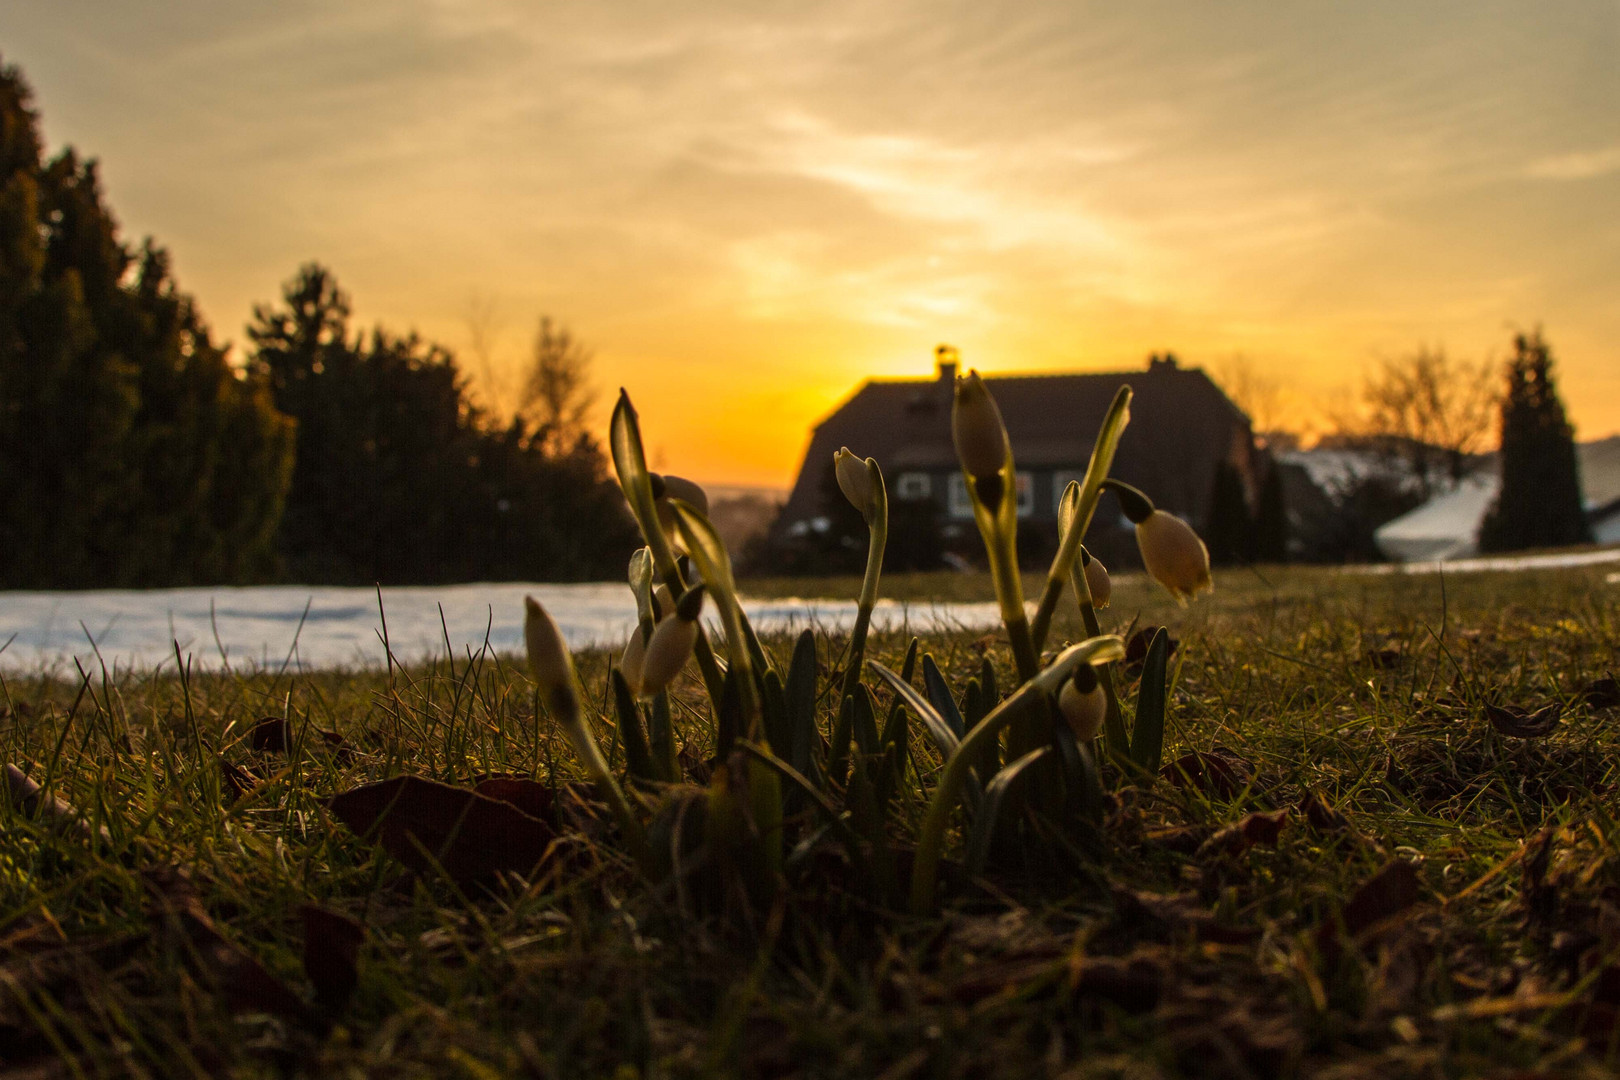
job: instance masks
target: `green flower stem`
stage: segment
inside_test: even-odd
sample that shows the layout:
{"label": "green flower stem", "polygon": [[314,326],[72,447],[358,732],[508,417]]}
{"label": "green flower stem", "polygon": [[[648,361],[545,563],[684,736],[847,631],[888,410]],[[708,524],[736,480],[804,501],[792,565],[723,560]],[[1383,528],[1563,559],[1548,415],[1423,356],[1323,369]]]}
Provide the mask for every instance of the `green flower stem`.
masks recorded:
{"label": "green flower stem", "polygon": [[1050,666],[1023,684],[1015,693],[968,731],[945,765],[942,777],[932,796],[917,840],[911,888],[912,913],[923,918],[933,912],[936,881],[947,827],[977,756],[1000,735],[1001,730],[1023,715],[1041,696],[1057,692],[1079,664],[1122,658],[1124,644],[1115,636],[1091,638],[1064,651]]}
{"label": "green flower stem", "polygon": [[850,641],[850,655],[841,696],[851,695],[859,684],[864,655],[864,650],[872,613],[877,599],[887,537],[887,497],[879,497],[877,507],[869,526],[869,542],[866,566],[858,602],[857,614]]}
{"label": "green flower stem", "polygon": [[[1108,749],[1111,755],[1121,759],[1127,758],[1129,753],[1129,738],[1125,729],[1114,679],[1115,664],[1109,663],[1102,666],[1098,674],[1105,696],[1104,730]],[[1080,562],[1075,562],[1071,568],[1071,579],[1088,638],[1099,636],[1101,632],[1088,582]]]}
{"label": "green flower stem", "polygon": [[620,827],[632,856],[644,874],[651,878],[654,874],[651,850],[641,823],[614,777],[583,714],[572,673],[568,684],[558,687],[547,703],[561,725],[575,752],[596,786],[599,796],[608,804]]}
{"label": "green flower stem", "polygon": [[1129,386],[1122,386],[1116,394],[1100,428],[1083,482],[1073,484],[1065,491],[1060,510],[1062,541],[1050,567],[1047,579],[1033,622],[1031,634],[1036,653],[1043,647],[1065,580],[1073,566],[1099,500],[1103,484],[1109,473],[1123,432],[1129,421],[1129,408],[1132,392]]}

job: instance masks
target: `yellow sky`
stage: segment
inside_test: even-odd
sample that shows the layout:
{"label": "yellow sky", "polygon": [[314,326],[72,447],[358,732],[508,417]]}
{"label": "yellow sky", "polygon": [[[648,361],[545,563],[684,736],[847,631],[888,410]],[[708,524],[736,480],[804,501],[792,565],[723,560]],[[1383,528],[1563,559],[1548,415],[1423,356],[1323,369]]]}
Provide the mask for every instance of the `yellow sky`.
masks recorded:
{"label": "yellow sky", "polygon": [[364,320],[411,327],[465,350],[472,301],[494,311],[497,365],[518,364],[537,316],[549,312],[594,347],[603,403],[627,385],[664,468],[714,482],[787,484],[813,424],[868,374],[926,374],[941,340],[983,371],[1137,367],[1151,350],[1173,349],[1191,363],[1247,362],[1308,401],[1347,401],[1369,362],[1428,344],[1468,358],[1504,355],[1513,330],[1544,324],[1580,438],[1620,432],[1620,6],[1603,2],[1133,3],[520,3],[515,0],[303,0],[274,4],[58,0],[8,7],[4,55],[33,82],[48,139],[100,157],[110,199],[132,237],[150,233],[172,249],[180,279],[222,334],[240,341],[248,313],[308,258],[332,265]]}

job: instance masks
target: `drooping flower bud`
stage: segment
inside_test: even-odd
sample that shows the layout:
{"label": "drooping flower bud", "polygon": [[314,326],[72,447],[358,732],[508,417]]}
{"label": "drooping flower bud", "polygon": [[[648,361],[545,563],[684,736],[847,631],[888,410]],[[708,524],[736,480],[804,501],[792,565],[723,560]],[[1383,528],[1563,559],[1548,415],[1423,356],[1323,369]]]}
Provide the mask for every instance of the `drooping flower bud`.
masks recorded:
{"label": "drooping flower bud", "polygon": [[1102,482],[1118,496],[1123,513],[1135,526],[1136,537],[1145,567],[1151,576],[1179,600],[1184,601],[1199,592],[1213,588],[1207,549],[1192,527],[1183,520],[1157,508],[1145,494],[1131,486],[1111,478]]}
{"label": "drooping flower bud", "polygon": [[669,500],[678,499],[693,506],[706,516],[709,511],[709,501],[705,491],[697,483],[678,476],[653,473],[651,477],[656,509],[662,530],[678,552],[685,552],[675,521],[674,509]]}
{"label": "drooping flower bud", "polygon": [[530,669],[544,696],[549,700],[564,692],[573,695],[572,661],[568,648],[556,624],[539,603],[531,596],[526,596],[524,634]]}
{"label": "drooping flower bud", "polygon": [[1078,665],[1071,679],[1065,682],[1059,697],[1059,708],[1077,741],[1084,744],[1095,738],[1103,725],[1106,709],[1106,698],[1092,664],[1083,663]]}
{"label": "drooping flower bud", "polygon": [[870,466],[867,459],[859,458],[846,447],[842,447],[834,454],[836,478],[843,494],[862,514],[863,518],[870,520],[873,498],[873,489]]}
{"label": "drooping flower bud", "polygon": [[641,625],[632,628],[629,638],[620,660],[619,669],[632,693],[639,695],[643,678],[646,646]]}
{"label": "drooping flower bud", "polygon": [[1181,519],[1156,508],[1146,519],[1136,524],[1136,534],[1144,565],[1150,574],[1177,598],[1184,600],[1213,587],[1207,548],[1190,525]]}
{"label": "drooping flower bud", "polygon": [[968,375],[957,380],[952,415],[952,437],[958,457],[964,469],[970,476],[979,477],[1000,473],[1008,452],[1008,438],[1000,411],[993,397],[976,371],[970,371]]}
{"label": "drooping flower bud", "polygon": [[1111,580],[1106,567],[1082,546],[1081,553],[1083,570],[1094,608],[1101,609],[1109,606],[1111,591]]}
{"label": "drooping flower bud", "polygon": [[638,691],[643,696],[654,695],[666,689],[683,668],[693,653],[698,633],[698,622],[704,595],[704,586],[699,586],[685,592],[676,606],[673,615],[660,621],[647,645],[641,667]]}
{"label": "drooping flower bud", "polygon": [[660,584],[653,593],[655,611],[653,617],[655,623],[662,620],[674,612],[675,608],[675,602],[671,590],[667,584]]}

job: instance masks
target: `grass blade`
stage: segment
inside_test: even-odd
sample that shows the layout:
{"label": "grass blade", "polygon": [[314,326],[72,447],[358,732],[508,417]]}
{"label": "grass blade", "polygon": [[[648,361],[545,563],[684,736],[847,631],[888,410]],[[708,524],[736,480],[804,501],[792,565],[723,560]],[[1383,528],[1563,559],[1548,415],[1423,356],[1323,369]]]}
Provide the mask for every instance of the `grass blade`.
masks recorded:
{"label": "grass blade", "polygon": [[1162,625],[1156,631],[1149,645],[1144,662],[1130,747],[1130,759],[1150,780],[1158,775],[1162,757],[1167,691],[1168,633]]}

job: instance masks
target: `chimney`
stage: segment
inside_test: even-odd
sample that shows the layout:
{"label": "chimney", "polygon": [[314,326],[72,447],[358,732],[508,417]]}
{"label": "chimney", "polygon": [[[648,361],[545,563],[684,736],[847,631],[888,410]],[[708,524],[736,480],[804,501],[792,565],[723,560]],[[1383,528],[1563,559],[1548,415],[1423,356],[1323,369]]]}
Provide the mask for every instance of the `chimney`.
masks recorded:
{"label": "chimney", "polygon": [[937,377],[940,383],[953,387],[957,372],[959,355],[958,351],[953,345],[941,344],[936,347]]}

